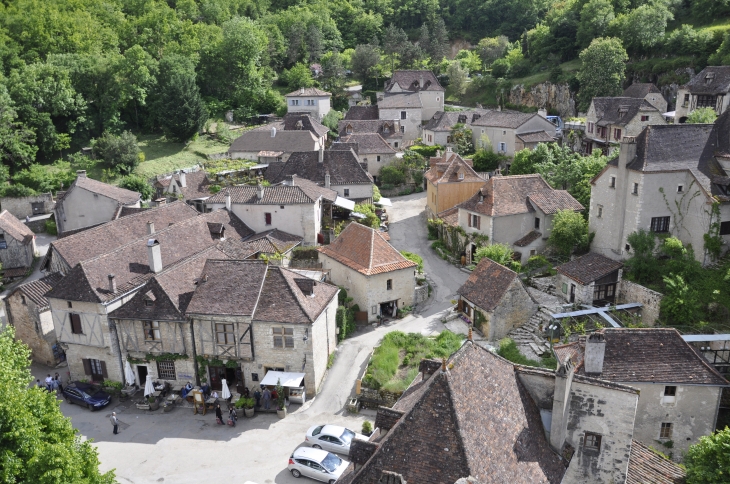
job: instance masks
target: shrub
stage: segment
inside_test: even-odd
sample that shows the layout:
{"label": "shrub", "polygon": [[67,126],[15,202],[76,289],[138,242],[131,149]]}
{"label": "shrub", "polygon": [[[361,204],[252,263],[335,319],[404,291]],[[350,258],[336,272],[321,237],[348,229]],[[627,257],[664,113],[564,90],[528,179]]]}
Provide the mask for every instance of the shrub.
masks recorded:
{"label": "shrub", "polygon": [[372,426],[371,422],[367,420],[363,422],[362,427],[362,433],[369,436],[372,432]]}
{"label": "shrub", "polygon": [[436,152],[443,149],[443,147],[439,145],[428,146],[424,145],[414,145],[410,147],[409,146],[409,150],[417,153],[423,157],[429,157],[436,156]]}
{"label": "shrub", "polygon": [[577,247],[582,246],[589,245],[588,224],[581,214],[568,209],[560,211],[554,216],[551,233],[549,237],[549,243],[553,246],[565,257],[569,256]]}
{"label": "shrub", "polygon": [[155,192],[152,187],[143,177],[136,175],[128,175],[121,179],[119,186],[132,191],[140,193],[142,200],[150,200]]}
{"label": "shrub", "polygon": [[725,429],[717,431],[708,436],[701,437],[698,443],[690,446],[684,460],[687,472],[687,482],[701,484],[709,484],[727,481],[730,464],[730,428],[725,427]]}
{"label": "shrub", "polygon": [[485,257],[492,260],[497,263],[519,272],[520,268],[520,263],[514,260],[513,261],[514,252],[510,246],[506,244],[491,244],[478,249],[476,253],[476,261],[478,261]]}
{"label": "shrub", "polygon": [[421,272],[423,271],[423,258],[417,254],[405,251],[400,251],[403,256],[407,259],[417,264],[418,271]]}
{"label": "shrub", "polygon": [[514,340],[506,338],[501,340],[497,354],[503,358],[514,363],[527,366],[540,367],[543,365],[538,361],[529,359],[520,353]]}
{"label": "shrub", "polygon": [[380,168],[380,180],[383,185],[383,189],[387,185],[394,186],[401,185],[405,183],[406,177],[405,172],[398,167],[391,165]]}
{"label": "shrub", "polygon": [[375,185],[373,185],[373,200],[375,203],[379,202],[382,197],[379,188]]}
{"label": "shrub", "polygon": [[132,172],[140,162],[140,150],[138,146],[136,137],[130,131],[125,131],[119,136],[106,132],[99,138],[92,142],[92,151],[95,157],[102,159],[112,167],[116,171],[123,174],[127,174]]}
{"label": "shrub", "polygon": [[56,223],[48,219],[45,223],[45,232],[50,235],[58,235]]}

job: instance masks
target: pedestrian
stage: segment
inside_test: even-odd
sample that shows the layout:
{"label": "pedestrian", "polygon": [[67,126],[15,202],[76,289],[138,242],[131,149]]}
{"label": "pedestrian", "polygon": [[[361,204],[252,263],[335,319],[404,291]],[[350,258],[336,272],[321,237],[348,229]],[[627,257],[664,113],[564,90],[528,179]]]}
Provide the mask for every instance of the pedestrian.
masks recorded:
{"label": "pedestrian", "polygon": [[51,392],[52,388],[52,382],[53,380],[50,374],[48,374],[45,380],[46,390],[49,392]]}
{"label": "pedestrian", "polygon": [[58,382],[56,377],[53,377],[51,381],[51,388],[53,392],[57,393],[58,391]]}
{"label": "pedestrian", "polygon": [[237,419],[237,415],[235,410],[233,406],[232,405],[229,409],[229,413],[228,422],[231,426],[235,427]]}
{"label": "pedestrian", "polygon": [[57,382],[59,392],[62,392],[63,390],[61,377],[60,377],[59,373],[55,373],[55,378]]}
{"label": "pedestrian", "polygon": [[262,395],[264,404],[264,409],[269,411],[270,407],[271,397],[271,393],[269,389],[265,388]]}
{"label": "pedestrian", "polygon": [[217,403],[215,411],[216,419],[216,420],[218,424],[223,425],[222,415],[222,411],[219,403],[218,405]]}
{"label": "pedestrian", "polygon": [[37,387],[40,388],[45,388],[45,385],[39,380],[41,379],[37,379],[36,382]]}
{"label": "pedestrian", "polygon": [[110,418],[111,423],[113,426],[113,434],[118,434],[118,420],[115,412],[112,412],[112,414]]}
{"label": "pedestrian", "polygon": [[262,396],[261,392],[257,389],[254,393],[254,397],[256,404],[256,408],[260,408],[261,407],[261,403],[260,401]]}

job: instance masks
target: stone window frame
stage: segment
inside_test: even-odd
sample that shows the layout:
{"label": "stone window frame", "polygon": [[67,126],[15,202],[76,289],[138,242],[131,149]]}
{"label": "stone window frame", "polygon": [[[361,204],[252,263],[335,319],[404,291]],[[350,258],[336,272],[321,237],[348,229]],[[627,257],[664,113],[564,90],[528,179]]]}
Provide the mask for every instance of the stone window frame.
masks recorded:
{"label": "stone window frame", "polygon": [[616,188],[616,178],[615,176],[611,176],[609,179],[609,188]]}
{"label": "stone window frame", "polygon": [[639,184],[635,182],[634,184],[633,182],[632,195],[638,195],[639,188]]}
{"label": "stone window frame", "polygon": [[388,290],[392,290],[392,285],[393,281],[392,279],[388,279],[386,282],[386,289]]}
{"label": "stone window frame", "polygon": [[659,436],[659,440],[671,440],[673,432],[673,423],[667,422],[662,422],[660,427]]}
{"label": "stone window frame", "polygon": [[174,360],[161,360],[157,362],[158,378],[165,380],[177,380],[176,375],[176,371],[175,364]]}
{"label": "stone window frame", "polygon": [[601,448],[602,435],[597,433],[591,432],[586,431],[584,435],[583,442],[583,446],[584,450],[593,453],[599,453]]}
{"label": "stone window frame", "polygon": [[160,341],[161,337],[159,323],[158,321],[143,321],[143,332],[145,341]]}
{"label": "stone window frame", "polygon": [[294,349],[294,332],[293,328],[287,328],[282,326],[280,327],[272,327],[272,335],[273,347],[283,349]]}
{"label": "stone window frame", "polygon": [[684,193],[684,186],[683,184],[679,184],[678,186],[677,184],[677,193]]}

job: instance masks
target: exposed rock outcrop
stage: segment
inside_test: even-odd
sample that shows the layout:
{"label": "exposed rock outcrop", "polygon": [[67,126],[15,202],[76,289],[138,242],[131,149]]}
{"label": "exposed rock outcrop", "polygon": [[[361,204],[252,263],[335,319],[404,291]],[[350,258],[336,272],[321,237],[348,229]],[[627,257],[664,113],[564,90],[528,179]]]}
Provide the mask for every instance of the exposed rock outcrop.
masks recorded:
{"label": "exposed rock outcrop", "polygon": [[532,85],[529,89],[520,84],[513,87],[510,91],[509,98],[509,102],[515,105],[542,108],[557,111],[562,118],[576,116],[576,102],[574,93],[571,92],[568,84],[555,84],[548,82]]}

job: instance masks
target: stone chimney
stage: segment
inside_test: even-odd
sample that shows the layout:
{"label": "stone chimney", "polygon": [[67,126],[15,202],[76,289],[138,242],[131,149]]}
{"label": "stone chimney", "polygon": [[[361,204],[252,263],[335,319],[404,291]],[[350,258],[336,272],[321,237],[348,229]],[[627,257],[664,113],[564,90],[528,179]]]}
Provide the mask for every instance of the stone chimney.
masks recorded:
{"label": "stone chimney", "polygon": [[319,148],[318,155],[318,163],[323,163],[324,157],[324,145],[322,144],[321,143]]}
{"label": "stone chimney", "polygon": [[264,189],[263,185],[259,184],[257,186],[257,199],[260,200],[263,198],[264,194]]}
{"label": "stone chimney", "polygon": [[546,119],[548,114],[546,109],[545,108],[541,108],[539,109],[538,110],[538,115]]}
{"label": "stone chimney", "polygon": [[606,343],[604,334],[597,332],[591,334],[588,338],[585,345],[585,349],[584,366],[586,374],[595,375],[601,375],[604,361]]}
{"label": "stone chimney", "polygon": [[147,243],[148,253],[149,266],[151,271],[155,273],[161,272],[163,267],[162,265],[160,244],[156,239],[150,238]]}
{"label": "stone chimney", "polygon": [[181,170],[179,173],[179,179],[180,185],[182,188],[186,188],[186,176],[185,172]]}
{"label": "stone chimney", "polygon": [[305,90],[304,89],[302,86],[300,89],[300,95],[304,95]]}
{"label": "stone chimney", "polygon": [[421,74],[419,80],[419,87],[422,88],[424,87],[424,79],[423,74]]}
{"label": "stone chimney", "polygon": [[566,439],[570,402],[570,397],[572,381],[574,374],[573,364],[568,356],[565,361],[561,363],[555,375],[555,388],[554,392],[550,434],[550,445],[556,452],[561,453]]}
{"label": "stone chimney", "polygon": [[325,188],[330,188],[331,180],[329,172],[328,171],[325,175]]}
{"label": "stone chimney", "polygon": [[276,127],[272,127],[271,130],[271,138],[275,138],[277,130],[276,131]]}
{"label": "stone chimney", "polygon": [[147,224],[147,235],[151,235],[154,234],[155,230],[154,223],[150,221],[148,221]]}
{"label": "stone chimney", "polygon": [[225,196],[225,206],[228,211],[232,210],[231,209],[231,195],[229,190],[227,190]]}
{"label": "stone chimney", "polygon": [[77,178],[86,178],[86,170],[77,170]]}
{"label": "stone chimney", "polygon": [[114,274],[110,274],[108,275],[109,289],[110,293],[115,294],[117,291],[117,287],[116,283],[115,276]]}
{"label": "stone chimney", "polygon": [[446,148],[446,152],[447,154],[452,152],[452,147],[448,146]]}
{"label": "stone chimney", "polygon": [[288,186],[294,186],[294,176],[296,175],[286,175],[283,181],[283,185]]}
{"label": "stone chimney", "polygon": [[439,148],[436,152],[436,156],[434,157],[438,158],[441,158],[441,151]]}

